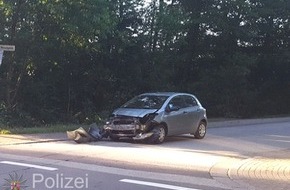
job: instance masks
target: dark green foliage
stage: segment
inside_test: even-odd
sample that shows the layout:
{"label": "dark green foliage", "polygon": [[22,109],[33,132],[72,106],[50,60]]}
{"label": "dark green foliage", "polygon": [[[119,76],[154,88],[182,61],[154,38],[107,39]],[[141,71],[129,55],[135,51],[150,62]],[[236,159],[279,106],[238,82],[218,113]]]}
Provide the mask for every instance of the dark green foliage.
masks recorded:
{"label": "dark green foliage", "polygon": [[27,126],[61,122],[91,123],[96,121],[101,122],[113,108],[139,93],[151,91],[183,91],[196,94],[207,109],[210,117],[253,117],[277,114],[290,114],[290,51],[289,47],[290,37],[290,4],[288,0],[174,0],[153,0],[149,1],[131,0],[42,0],[34,1],[12,0],[0,0],[0,44],[15,44],[16,52],[6,52],[0,70],[0,122],[12,126],[18,125]]}

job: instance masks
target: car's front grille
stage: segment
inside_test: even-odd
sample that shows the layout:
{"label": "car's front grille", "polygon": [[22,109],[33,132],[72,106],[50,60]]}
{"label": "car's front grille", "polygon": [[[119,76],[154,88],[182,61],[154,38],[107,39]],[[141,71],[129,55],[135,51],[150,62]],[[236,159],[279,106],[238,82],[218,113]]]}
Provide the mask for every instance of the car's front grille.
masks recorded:
{"label": "car's front grille", "polygon": [[118,135],[116,134],[121,135],[123,134],[124,135],[135,135],[135,130],[120,131],[118,130],[112,130],[111,133],[114,134]]}
{"label": "car's front grille", "polygon": [[116,125],[125,125],[136,124],[138,121],[138,119],[133,117],[122,116],[118,116],[118,117],[113,118],[113,124]]}
{"label": "car's front grille", "polygon": [[113,121],[113,124],[116,125],[125,125],[134,124],[135,121],[130,119],[131,120],[127,119],[125,120],[117,120]]}

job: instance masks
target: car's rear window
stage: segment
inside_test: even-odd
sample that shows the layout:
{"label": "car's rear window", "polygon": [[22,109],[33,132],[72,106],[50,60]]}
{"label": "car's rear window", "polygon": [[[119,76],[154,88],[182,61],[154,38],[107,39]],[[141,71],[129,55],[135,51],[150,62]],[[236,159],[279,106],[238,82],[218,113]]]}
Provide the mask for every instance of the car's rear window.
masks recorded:
{"label": "car's rear window", "polygon": [[169,96],[165,96],[151,95],[140,95],[132,99],[126,103],[122,106],[120,107],[125,108],[144,109],[160,109],[166,100]]}

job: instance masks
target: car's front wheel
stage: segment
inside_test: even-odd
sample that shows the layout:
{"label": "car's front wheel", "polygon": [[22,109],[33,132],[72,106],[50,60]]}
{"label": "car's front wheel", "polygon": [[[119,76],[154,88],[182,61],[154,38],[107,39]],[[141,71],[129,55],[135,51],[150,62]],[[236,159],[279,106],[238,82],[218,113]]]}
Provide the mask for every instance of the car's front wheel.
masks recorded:
{"label": "car's front wheel", "polygon": [[206,131],[207,127],[205,122],[201,121],[199,124],[199,125],[195,133],[194,134],[195,138],[199,139],[203,139],[205,137],[206,133]]}
{"label": "car's front wheel", "polygon": [[154,127],[151,132],[153,133],[151,137],[148,138],[148,143],[155,144],[159,144],[163,143],[165,139],[166,133],[165,127],[161,125],[157,125],[159,126]]}

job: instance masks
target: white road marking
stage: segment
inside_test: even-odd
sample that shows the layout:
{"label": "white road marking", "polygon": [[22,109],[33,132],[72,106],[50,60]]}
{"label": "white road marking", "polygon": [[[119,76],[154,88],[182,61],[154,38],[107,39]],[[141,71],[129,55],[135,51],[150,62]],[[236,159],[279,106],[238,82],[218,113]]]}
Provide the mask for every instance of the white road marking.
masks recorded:
{"label": "white road marking", "polygon": [[78,169],[97,172],[105,173],[115,175],[127,176],[127,178],[133,178],[137,176],[141,178],[145,179],[149,181],[152,180],[156,180],[172,182],[185,183],[193,185],[205,186],[204,185],[212,187],[214,189],[218,188],[222,188],[226,189],[228,187],[223,184],[213,179],[197,177],[186,175],[171,174],[155,172],[143,171],[126,169],[118,168],[103,166],[93,164],[79,163],[81,162],[64,161],[44,158],[40,158],[7,154],[0,153],[0,158],[8,160],[21,160],[24,162],[30,162],[32,159],[34,163],[44,164],[43,163],[61,167],[67,167],[73,169]]}
{"label": "white road marking", "polygon": [[150,182],[135,180],[125,179],[119,180],[121,182],[136,184],[141,185],[155,187],[167,189],[176,190],[199,190],[201,189],[196,189],[183,187],[170,185],[158,183]]}
{"label": "white road marking", "polygon": [[12,165],[21,166],[34,168],[39,169],[51,171],[55,171],[59,169],[57,168],[55,168],[43,166],[30,164],[16,162],[8,161],[1,161],[0,163],[5,164]]}

